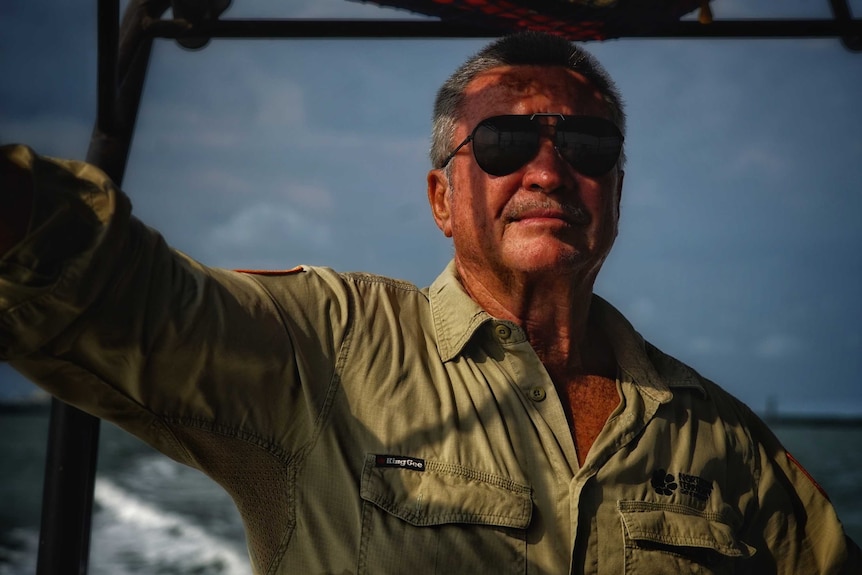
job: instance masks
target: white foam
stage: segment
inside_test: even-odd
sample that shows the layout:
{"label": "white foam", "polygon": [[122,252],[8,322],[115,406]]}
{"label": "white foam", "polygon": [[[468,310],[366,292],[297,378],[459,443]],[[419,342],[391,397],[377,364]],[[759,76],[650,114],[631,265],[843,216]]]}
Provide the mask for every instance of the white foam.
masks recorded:
{"label": "white foam", "polygon": [[202,572],[226,575],[249,575],[251,571],[248,558],[236,545],[211,534],[182,515],[163,510],[136,497],[108,479],[98,478],[95,487],[95,500],[101,508],[94,518],[94,525],[91,537],[91,574],[120,575],[144,572]]}
{"label": "white foam", "polygon": [[39,534],[36,530],[20,528],[14,528],[8,534],[9,540],[13,544],[12,548],[0,547],[0,558],[5,559],[0,564],[0,575],[28,575],[36,572]]}

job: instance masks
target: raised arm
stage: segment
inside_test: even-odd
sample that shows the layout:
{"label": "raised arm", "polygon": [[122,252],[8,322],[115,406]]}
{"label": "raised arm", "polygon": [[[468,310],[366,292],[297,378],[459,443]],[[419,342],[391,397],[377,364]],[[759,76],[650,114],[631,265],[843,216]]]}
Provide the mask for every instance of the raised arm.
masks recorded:
{"label": "raised arm", "polygon": [[[342,302],[337,277],[301,272],[290,278],[279,300],[255,276],[207,267],[170,248],[159,234],[131,216],[131,202],[100,170],[86,163],[45,159],[24,146],[2,147],[4,252],[0,260],[0,357],[58,398],[128,429],[175,458],[202,467],[195,449],[205,449],[206,440],[192,448],[185,438],[204,436],[182,431],[191,427],[210,433],[232,434],[285,453],[301,444],[311,429],[305,424],[314,417],[315,386],[327,386],[343,329],[338,317],[347,304],[317,305],[324,300]],[[296,332],[303,334],[301,354],[294,346]]]}

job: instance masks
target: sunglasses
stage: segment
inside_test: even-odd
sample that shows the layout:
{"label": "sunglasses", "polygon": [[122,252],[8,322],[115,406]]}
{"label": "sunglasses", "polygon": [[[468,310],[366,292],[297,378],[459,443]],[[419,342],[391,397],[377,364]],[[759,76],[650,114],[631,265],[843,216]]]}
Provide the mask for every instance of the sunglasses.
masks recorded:
{"label": "sunglasses", "polygon": [[[622,149],[623,137],[616,125],[604,118],[589,116],[568,116],[556,113],[538,113],[530,115],[505,115],[490,117],[480,122],[469,136],[456,147],[444,161],[440,168],[445,167],[460,149],[472,141],[474,158],[480,168],[492,176],[504,176],[515,172],[532,160],[539,152],[542,134],[547,134],[552,138],[556,151],[577,171],[589,177],[596,177],[606,174],[616,165]],[[543,117],[557,117],[557,122],[552,125],[539,121]]]}

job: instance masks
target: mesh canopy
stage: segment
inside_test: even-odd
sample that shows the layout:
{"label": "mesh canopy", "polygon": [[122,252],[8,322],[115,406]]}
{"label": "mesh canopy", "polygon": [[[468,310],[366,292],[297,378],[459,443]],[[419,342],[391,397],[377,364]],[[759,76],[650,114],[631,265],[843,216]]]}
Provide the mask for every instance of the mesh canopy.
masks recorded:
{"label": "mesh canopy", "polygon": [[603,40],[622,37],[641,31],[652,30],[664,24],[677,21],[683,16],[700,7],[708,8],[708,0],[373,0],[368,3],[405,9],[416,13],[437,17],[444,21],[486,27],[491,30],[499,30],[501,34],[522,29],[528,29],[554,33],[575,41]]}

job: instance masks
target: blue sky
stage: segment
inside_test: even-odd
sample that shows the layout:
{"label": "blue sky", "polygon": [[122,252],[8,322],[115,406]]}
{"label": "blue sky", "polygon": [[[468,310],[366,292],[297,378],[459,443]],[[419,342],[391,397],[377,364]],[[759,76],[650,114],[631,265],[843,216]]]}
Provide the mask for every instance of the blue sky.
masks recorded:
{"label": "blue sky", "polygon": [[[630,318],[643,335],[761,411],[770,395],[786,410],[862,411],[862,225],[862,53],[847,52],[837,40],[620,40],[587,45],[615,77],[627,103],[629,126],[620,238],[595,288]],[[208,264],[227,267],[287,268],[302,263],[381,273],[427,285],[451,257],[451,245],[433,225],[425,195],[431,105],[438,85],[485,40],[215,40],[202,51],[188,52],[167,41],[156,42],[124,188],[132,197],[138,217],[162,231],[172,245]],[[0,17],[0,142],[26,142],[45,155],[84,158],[95,112],[95,3],[70,0],[3,0]],[[339,0],[292,2],[234,0],[229,17],[406,17],[405,13]],[[715,17],[830,17],[828,2],[715,0]],[[36,390],[4,366],[0,371],[2,394],[26,395]],[[855,14],[862,14],[862,2],[850,2]]]}

